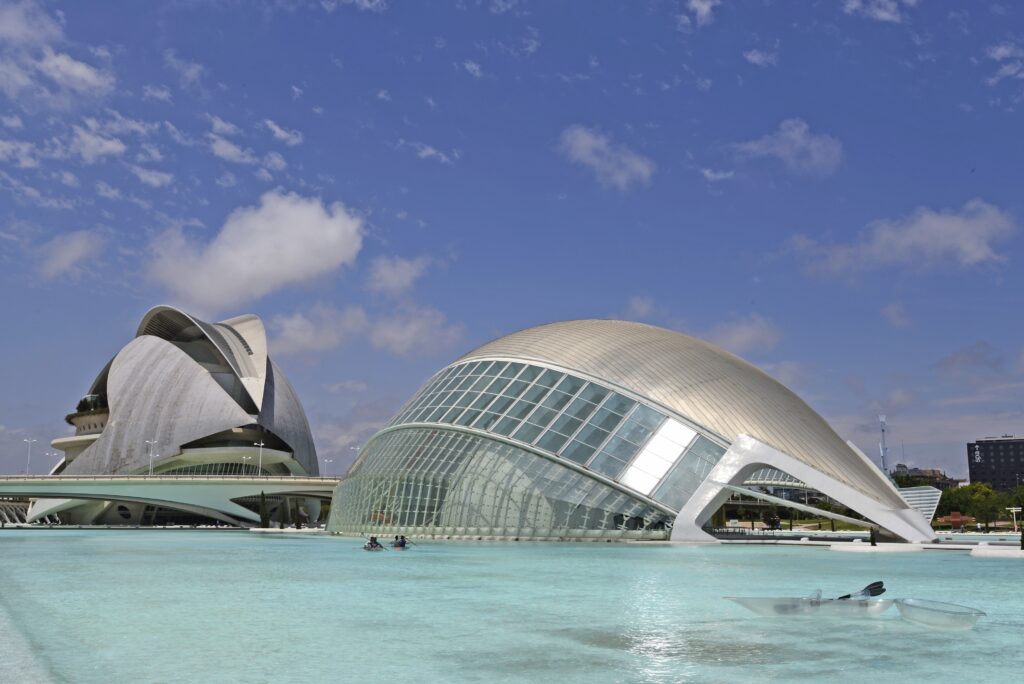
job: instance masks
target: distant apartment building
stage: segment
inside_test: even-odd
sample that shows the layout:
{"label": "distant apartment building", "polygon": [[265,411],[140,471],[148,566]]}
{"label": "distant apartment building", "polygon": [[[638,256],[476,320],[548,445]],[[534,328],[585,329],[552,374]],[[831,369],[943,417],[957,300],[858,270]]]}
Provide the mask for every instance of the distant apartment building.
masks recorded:
{"label": "distant apartment building", "polygon": [[927,481],[928,485],[935,487],[941,490],[958,487],[962,481],[949,477],[944,471],[934,468],[924,468],[910,467],[899,462],[890,473],[893,477],[914,478]]}
{"label": "distant apartment building", "polygon": [[1012,490],[1024,481],[1024,437],[1009,435],[998,437],[986,437],[967,444],[967,454],[970,479],[972,483],[989,483],[994,489],[1006,491]]}

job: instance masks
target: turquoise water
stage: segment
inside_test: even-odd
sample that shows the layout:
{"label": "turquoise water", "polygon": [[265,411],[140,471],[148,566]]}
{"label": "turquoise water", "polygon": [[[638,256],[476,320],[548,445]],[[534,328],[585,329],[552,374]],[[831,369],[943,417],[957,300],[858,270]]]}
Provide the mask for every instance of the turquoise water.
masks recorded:
{"label": "turquoise water", "polygon": [[[259,536],[243,532],[185,531],[8,530],[0,534],[0,672],[2,681],[115,682],[527,681],[582,682],[936,681],[1019,680],[1019,639],[1024,630],[1024,565],[1019,561],[977,558],[955,551],[902,554],[840,554],[823,548],[737,545],[689,547],[668,545],[423,542],[406,552],[363,553],[360,540],[332,537]],[[720,597],[727,595],[805,595],[818,586],[829,596],[853,590],[883,578],[892,595],[960,602],[988,612],[973,632],[937,633],[900,621],[895,610],[879,621],[759,618]]]}

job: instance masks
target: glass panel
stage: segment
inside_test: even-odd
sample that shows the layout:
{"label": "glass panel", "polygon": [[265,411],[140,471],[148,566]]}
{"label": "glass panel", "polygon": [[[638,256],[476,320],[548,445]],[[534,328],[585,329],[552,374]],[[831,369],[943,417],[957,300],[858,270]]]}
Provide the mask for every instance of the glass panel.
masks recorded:
{"label": "glass panel", "polygon": [[557,431],[563,435],[570,436],[582,425],[582,421],[567,415],[563,415],[557,419],[552,427],[552,429]]}
{"label": "glass panel", "polygon": [[498,394],[507,386],[510,381],[507,378],[497,377],[491,384],[486,391],[490,393]]}
{"label": "glass panel", "polygon": [[627,465],[623,462],[611,457],[608,453],[603,451],[591,461],[588,467],[589,469],[615,479]]}
{"label": "glass panel", "polygon": [[654,410],[644,405],[639,405],[634,413],[630,417],[631,420],[645,427],[653,432],[661,423],[664,420],[665,416]]}
{"label": "glass panel", "polygon": [[533,385],[523,396],[523,398],[529,401],[536,403],[549,392],[549,388],[538,385]]}
{"label": "glass panel", "polygon": [[457,419],[456,424],[464,426],[468,426],[477,418],[480,413],[480,410],[476,410],[468,409]]}
{"label": "glass panel", "polygon": [[499,434],[507,436],[519,425],[520,421],[516,419],[505,417],[499,421],[492,431]]}
{"label": "glass panel", "polygon": [[536,384],[548,388],[554,387],[554,386],[562,376],[562,373],[548,369],[537,379]]}
{"label": "glass panel", "polygon": [[557,414],[557,412],[553,410],[541,407],[540,407],[528,418],[529,422],[541,427],[546,427],[554,418]]}
{"label": "glass panel", "polygon": [[618,459],[628,463],[629,461],[639,449],[636,445],[624,440],[617,436],[613,436],[608,442],[603,450]]}
{"label": "glass panel", "polygon": [[473,427],[480,429],[487,430],[497,422],[500,417],[497,413],[487,412],[483,412],[479,417]]}
{"label": "glass panel", "polygon": [[657,432],[658,437],[663,437],[672,441],[682,447],[687,447],[696,434],[696,431],[673,419],[668,419]]}
{"label": "glass panel", "polygon": [[535,405],[524,400],[520,400],[509,410],[507,415],[517,419],[522,419],[535,408]]}
{"label": "glass panel", "polygon": [[658,482],[658,478],[643,472],[631,466],[620,480],[622,484],[646,495],[651,491]]}
{"label": "glass panel", "polygon": [[538,437],[544,428],[539,427],[530,423],[524,423],[513,435],[514,438],[530,444]]}
{"label": "glass panel", "polygon": [[524,365],[520,363],[509,363],[507,367],[502,371],[500,375],[504,378],[512,378],[516,376],[522,369]]}
{"label": "glass panel", "polygon": [[495,395],[487,393],[478,396],[476,400],[472,404],[472,408],[477,409],[483,409],[495,399]]}
{"label": "glass panel", "polygon": [[426,422],[438,422],[440,418],[446,411],[446,407],[439,407],[432,411],[428,418],[425,419]]}
{"label": "glass panel", "polygon": [[514,399],[506,396],[501,396],[496,399],[494,403],[490,406],[489,410],[498,413],[502,413],[513,403]]}
{"label": "glass panel", "polygon": [[589,422],[596,425],[609,432],[615,429],[622,420],[621,416],[611,412],[607,409],[602,407],[598,410],[594,416]]}
{"label": "glass panel", "polygon": [[645,448],[636,458],[631,465],[631,470],[639,470],[653,476],[656,480],[660,480],[661,478],[673,464],[674,460],[665,459],[653,452]]}
{"label": "glass panel", "polygon": [[539,448],[553,453],[557,453],[559,449],[563,446],[568,439],[568,437],[549,430],[538,442],[537,445]]}
{"label": "glass panel", "polygon": [[548,395],[542,403],[543,406],[550,408],[556,411],[560,411],[570,400],[570,395],[554,390]]}
{"label": "glass panel", "polygon": [[636,404],[636,402],[619,394],[613,393],[605,402],[603,407],[623,416]]}
{"label": "glass panel", "polygon": [[581,397],[593,403],[598,403],[607,396],[609,390],[591,383],[580,393]]}
{"label": "glass panel", "polygon": [[505,363],[506,362],[494,361],[484,372],[485,375],[495,376],[499,374],[500,371],[504,369]]}
{"label": "glass panel", "polygon": [[576,398],[565,410],[565,415],[570,416],[584,420],[589,417],[594,410],[596,406],[580,398]]}
{"label": "glass panel", "polygon": [[594,448],[580,442],[572,441],[563,451],[561,455],[565,458],[580,464],[586,463],[594,452]]}
{"label": "glass panel", "polygon": [[503,393],[506,396],[513,397],[517,397],[521,395],[529,385],[525,382],[521,380],[516,380],[511,383]]}
{"label": "glass panel", "polygon": [[687,454],[695,454],[716,465],[725,452],[725,448],[718,445],[703,436],[699,436]]}
{"label": "glass panel", "polygon": [[602,444],[607,437],[609,433],[593,425],[587,424],[579,433],[576,437],[576,439],[596,448]]}
{"label": "glass panel", "polygon": [[559,384],[558,383],[557,389],[570,395],[574,395],[586,383],[581,379],[567,374]]}
{"label": "glass panel", "polygon": [[527,381],[532,381],[540,374],[543,369],[535,366],[526,366],[518,377],[517,379]]}
{"label": "glass panel", "polygon": [[463,411],[463,407],[453,407],[444,415],[440,422],[446,423],[450,423]]}
{"label": "glass panel", "polygon": [[480,376],[472,386],[471,389],[473,391],[481,391],[490,384],[493,379],[492,377],[484,375],[485,376]]}

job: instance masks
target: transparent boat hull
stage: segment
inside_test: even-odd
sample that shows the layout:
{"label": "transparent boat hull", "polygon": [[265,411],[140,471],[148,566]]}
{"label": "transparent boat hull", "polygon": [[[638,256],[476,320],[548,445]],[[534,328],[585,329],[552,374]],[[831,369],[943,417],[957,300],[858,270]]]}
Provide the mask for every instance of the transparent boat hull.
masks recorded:
{"label": "transparent boat hull", "polygon": [[890,599],[872,599],[824,600],[813,598],[776,597],[724,597],[760,615],[773,617],[786,616],[829,616],[849,618],[870,618],[879,616],[891,608],[894,602]]}
{"label": "transparent boat hull", "polygon": [[965,630],[973,628],[979,618],[985,616],[985,612],[969,607],[956,604],[910,598],[912,599],[896,599],[897,608],[902,618],[911,622],[938,629],[955,630]]}

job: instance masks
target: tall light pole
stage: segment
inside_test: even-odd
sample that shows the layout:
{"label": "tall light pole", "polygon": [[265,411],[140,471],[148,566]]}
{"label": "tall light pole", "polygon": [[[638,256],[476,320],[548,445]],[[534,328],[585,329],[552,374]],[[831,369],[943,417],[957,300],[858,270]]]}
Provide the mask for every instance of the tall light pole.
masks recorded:
{"label": "tall light pole", "polygon": [[156,440],[145,440],[145,441],[149,455],[149,476],[153,476],[153,448],[156,443]]}
{"label": "tall light pole", "polygon": [[[246,461],[252,460],[252,456],[242,456],[241,458],[243,462],[243,466],[246,465]],[[243,468],[243,476],[244,474],[244,466]]]}
{"label": "tall light pole", "polygon": [[254,445],[259,447],[259,462],[258,460],[259,465],[258,467],[259,471],[258,475],[262,475],[262,450],[265,445],[262,440],[259,442],[253,443]]}
{"label": "tall light pole", "polygon": [[324,476],[328,476],[328,464],[333,463],[335,459],[324,459]]}
{"label": "tall light pole", "polygon": [[1022,507],[1010,507],[1005,510],[1010,511],[1013,517],[1014,532],[1016,533],[1018,531],[1017,524],[1017,520],[1016,515],[1022,511]]}
{"label": "tall light pole", "polygon": [[25,473],[26,477],[29,474],[31,457],[31,453],[32,443],[36,442],[37,440],[33,438],[27,438],[22,440],[27,443],[27,456]]}

